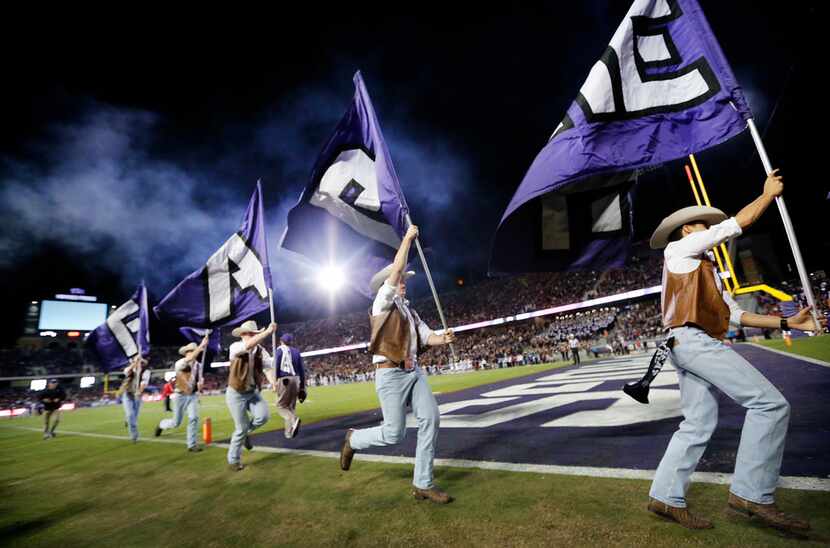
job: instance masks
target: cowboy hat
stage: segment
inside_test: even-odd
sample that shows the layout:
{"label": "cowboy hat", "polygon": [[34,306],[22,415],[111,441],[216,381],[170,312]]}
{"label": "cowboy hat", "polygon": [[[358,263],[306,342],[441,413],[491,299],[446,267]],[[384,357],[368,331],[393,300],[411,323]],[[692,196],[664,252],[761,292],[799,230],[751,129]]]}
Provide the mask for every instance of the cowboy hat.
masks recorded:
{"label": "cowboy hat", "polygon": [[179,351],[178,351],[180,355],[184,356],[198,348],[197,344],[193,342],[191,342],[186,345],[179,348]]}
{"label": "cowboy hat", "polygon": [[[372,293],[376,293],[392,273],[393,265],[390,264],[373,276],[370,282],[370,289]],[[415,275],[415,271],[404,271],[402,278],[405,280]]]}
{"label": "cowboy hat", "polygon": [[722,211],[716,208],[705,206],[691,206],[679,210],[664,218],[653,234],[650,240],[650,247],[653,249],[662,249],[668,245],[670,236],[676,229],[681,227],[686,224],[697,222],[703,222],[710,225],[719,223],[727,219],[727,215]]}
{"label": "cowboy hat", "polygon": [[256,334],[262,332],[263,330],[258,328],[256,322],[252,320],[246,321],[236,328],[232,330],[232,336],[237,337],[241,337],[242,334],[248,333],[252,333]]}

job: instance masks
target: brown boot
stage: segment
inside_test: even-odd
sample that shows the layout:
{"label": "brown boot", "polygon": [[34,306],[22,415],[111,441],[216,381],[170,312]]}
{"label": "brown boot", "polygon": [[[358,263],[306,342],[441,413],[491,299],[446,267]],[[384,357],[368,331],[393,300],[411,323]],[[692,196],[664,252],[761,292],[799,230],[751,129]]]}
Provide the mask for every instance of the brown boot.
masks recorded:
{"label": "brown boot", "polygon": [[765,504],[759,504],[742,498],[730,492],[728,500],[728,507],[742,516],[749,517],[757,516],[765,524],[780,530],[794,532],[802,532],[810,530],[810,526],[809,522],[794,516],[783,513],[777,507],[775,503]]}
{"label": "brown boot", "polygon": [[446,504],[452,502],[454,499],[445,492],[434,486],[427,489],[421,489],[413,486],[412,493],[415,499],[422,500],[426,499],[439,504]]}
{"label": "brown boot", "polygon": [[691,529],[709,529],[713,528],[712,522],[691,513],[688,508],[674,507],[652,498],[650,498],[647,510],[660,516],[676,522],[685,527]]}
{"label": "brown boot", "polygon": [[341,449],[340,460],[340,466],[342,470],[347,471],[350,469],[351,463],[355,453],[350,444],[350,439],[354,430],[353,429],[349,429],[346,434],[344,440],[343,445]]}

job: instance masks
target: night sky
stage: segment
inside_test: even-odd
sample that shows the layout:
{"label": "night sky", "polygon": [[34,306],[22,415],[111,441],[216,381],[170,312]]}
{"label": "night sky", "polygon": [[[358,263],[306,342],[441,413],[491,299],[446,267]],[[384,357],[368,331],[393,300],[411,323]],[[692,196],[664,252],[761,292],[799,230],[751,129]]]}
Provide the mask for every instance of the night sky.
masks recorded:
{"label": "night sky", "polygon": [[[6,19],[0,42],[3,51],[2,120],[0,127],[0,289],[5,309],[0,345],[9,346],[20,336],[25,304],[78,286],[112,304],[123,303],[143,276],[155,301],[203,262],[237,228],[257,178],[263,182],[279,320],[319,317],[330,309],[329,297],[309,282],[314,273],[276,249],[288,209],[296,202],[318,153],[352,98],[354,70],[362,70],[413,215],[441,289],[452,289],[458,276],[472,282],[485,277],[490,243],[499,219],[530,163],[549,137],[629,7],[629,2],[588,1],[517,5],[496,13],[448,9],[448,3],[397,15],[382,5],[354,4],[299,12],[216,14],[110,14],[28,14]],[[828,251],[824,122],[825,15],[816,2],[786,2],[774,12],[756,2],[700,2],[747,97],[774,165],[782,168],[787,186],[785,194],[808,269],[824,268]],[[765,174],[747,133],[697,157],[714,205],[733,214],[760,192]],[[652,172],[641,188],[637,222],[638,237],[646,238],[664,215],[693,201],[680,162]],[[784,268],[791,260],[779,216],[772,208],[753,232],[769,234]],[[336,310],[367,306],[360,297],[343,293],[337,297]]]}

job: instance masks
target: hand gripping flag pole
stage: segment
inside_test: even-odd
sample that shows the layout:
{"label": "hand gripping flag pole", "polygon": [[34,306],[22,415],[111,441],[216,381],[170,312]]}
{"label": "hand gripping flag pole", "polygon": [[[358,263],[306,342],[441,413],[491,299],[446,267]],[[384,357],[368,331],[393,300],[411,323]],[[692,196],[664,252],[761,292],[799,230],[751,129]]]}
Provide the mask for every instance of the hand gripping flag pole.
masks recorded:
{"label": "hand gripping flag pole", "polygon": [[[273,295],[273,291],[269,286],[268,292],[270,309],[270,313],[271,323],[275,323],[275,317]],[[271,356],[273,360],[275,355],[276,345],[276,331],[271,333],[272,351]]]}
{"label": "hand gripping flag pole", "polygon": [[[192,392],[197,393],[199,392],[198,388],[199,384],[203,377],[205,364],[206,360],[206,356],[208,351],[208,347],[207,346],[202,350],[200,363],[197,375],[193,375],[193,381]],[[210,337],[212,330],[206,328],[204,337]]]}

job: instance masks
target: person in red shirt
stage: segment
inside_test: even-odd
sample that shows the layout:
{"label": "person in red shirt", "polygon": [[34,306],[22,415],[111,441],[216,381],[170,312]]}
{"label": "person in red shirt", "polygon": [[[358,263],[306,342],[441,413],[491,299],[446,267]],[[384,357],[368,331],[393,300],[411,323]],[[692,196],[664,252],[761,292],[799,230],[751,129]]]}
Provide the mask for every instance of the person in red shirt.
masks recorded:
{"label": "person in red shirt", "polygon": [[164,386],[162,390],[162,397],[164,400],[165,412],[171,412],[170,397],[174,393],[175,385],[175,377],[167,382]]}

